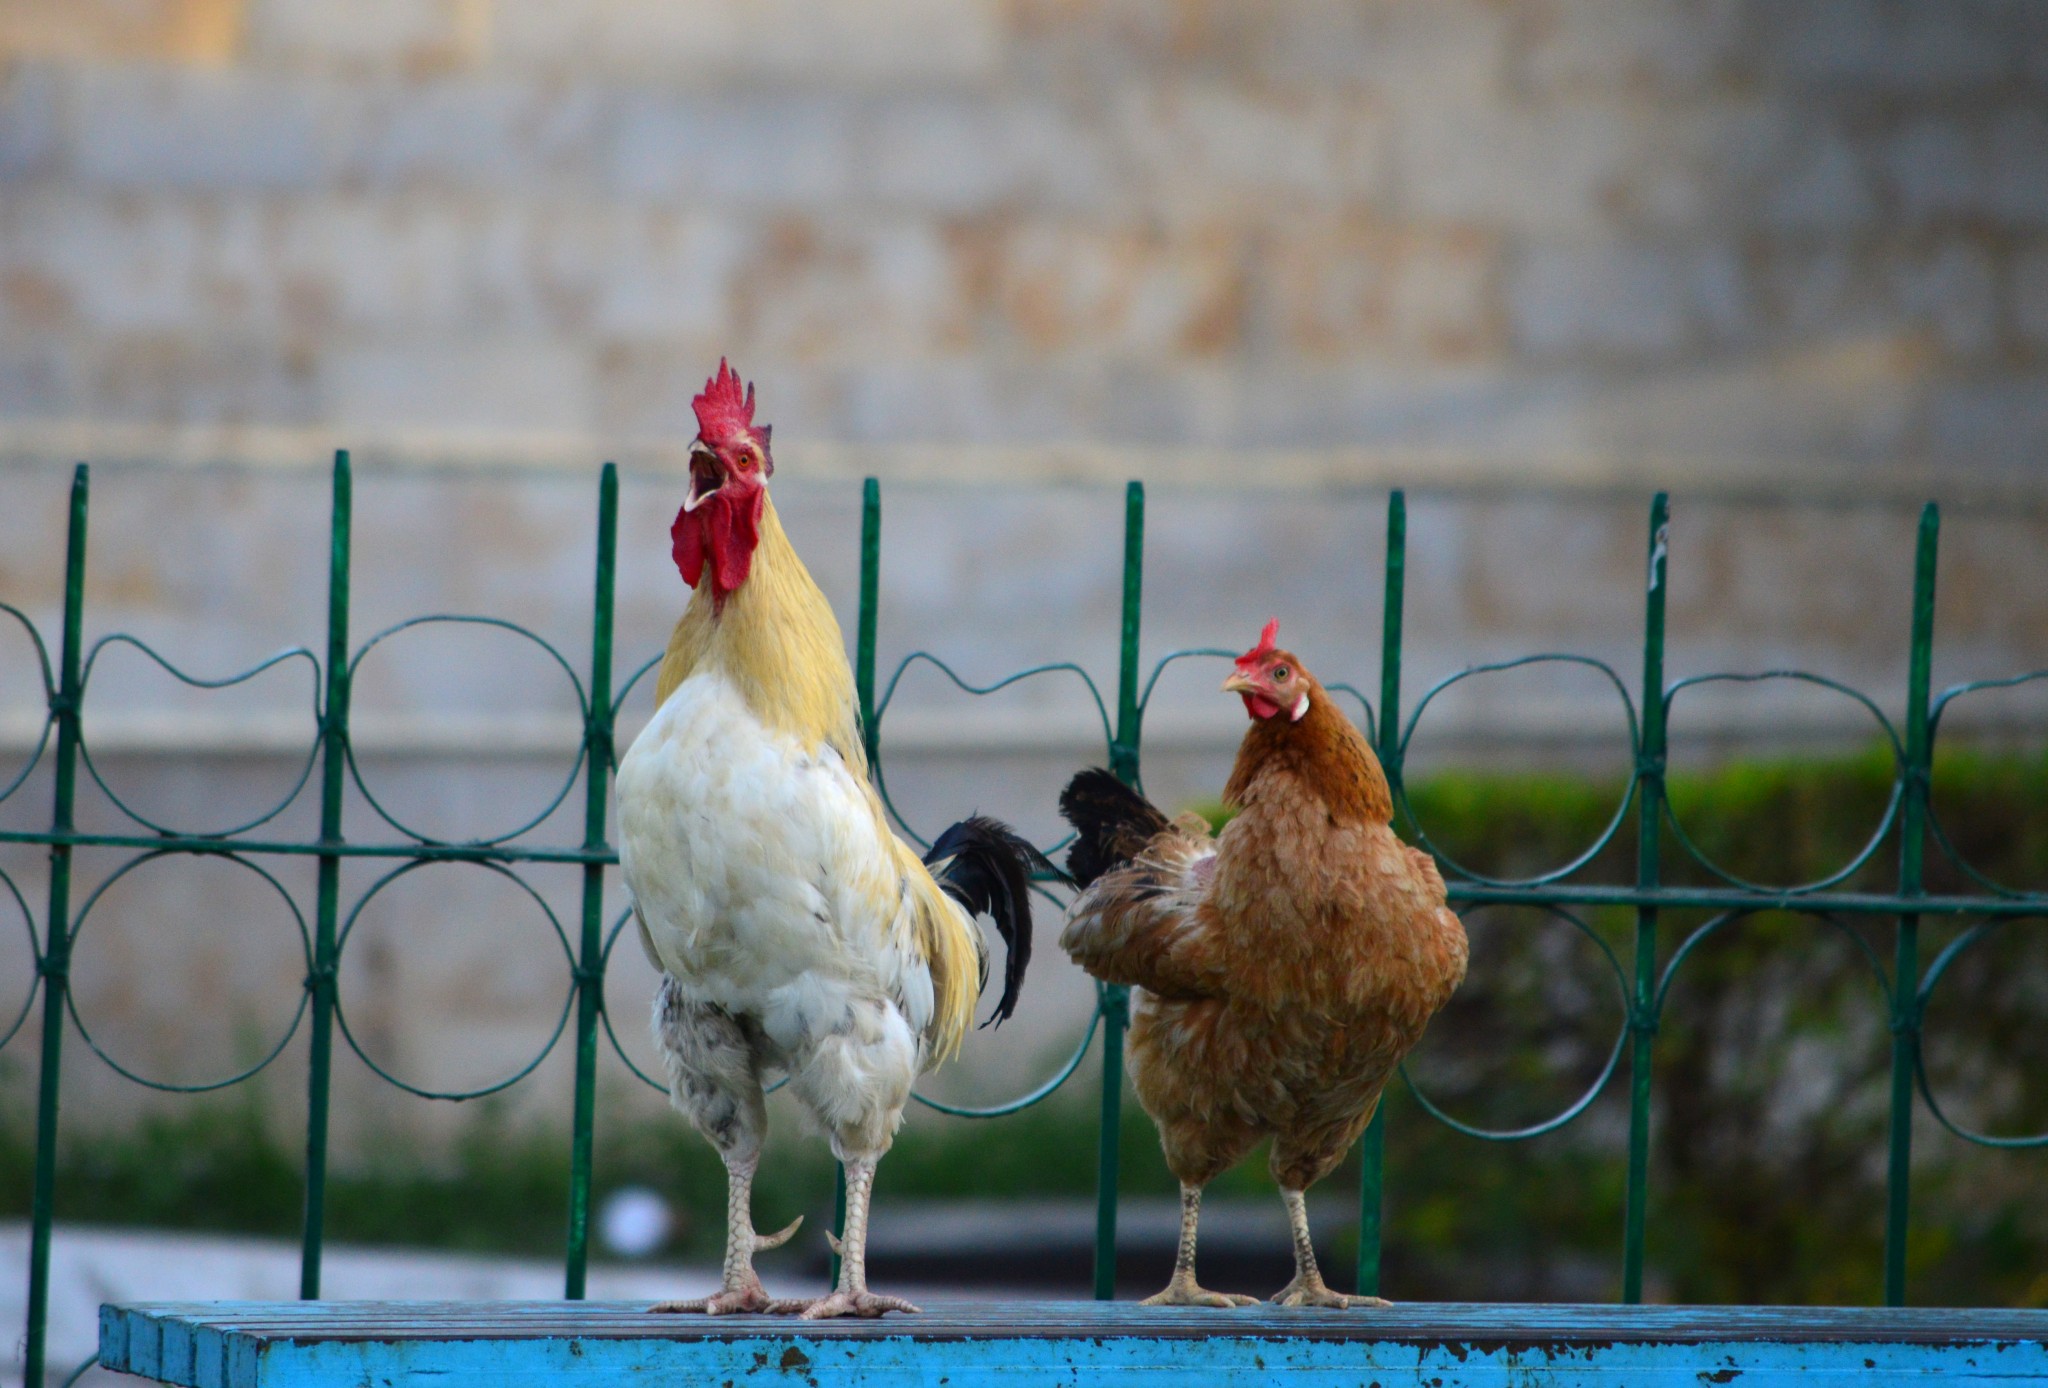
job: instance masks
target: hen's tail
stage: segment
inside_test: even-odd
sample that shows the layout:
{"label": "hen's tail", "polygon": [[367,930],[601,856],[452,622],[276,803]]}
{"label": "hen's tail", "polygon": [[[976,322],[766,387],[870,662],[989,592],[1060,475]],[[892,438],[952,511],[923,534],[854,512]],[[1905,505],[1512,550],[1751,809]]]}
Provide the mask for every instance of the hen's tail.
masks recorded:
{"label": "hen's tail", "polygon": [[1034,846],[994,819],[976,815],[953,825],[940,835],[922,860],[942,889],[973,916],[990,915],[1006,946],[1003,992],[986,1025],[998,1024],[1012,1015],[1032,947],[1030,877],[1036,869],[1063,876]]}
{"label": "hen's tail", "polygon": [[1155,836],[1171,826],[1166,815],[1106,769],[1092,768],[1078,773],[1061,793],[1059,811],[1077,832],[1067,856],[1067,870],[1075,885],[1084,889],[1103,874],[1134,860]]}

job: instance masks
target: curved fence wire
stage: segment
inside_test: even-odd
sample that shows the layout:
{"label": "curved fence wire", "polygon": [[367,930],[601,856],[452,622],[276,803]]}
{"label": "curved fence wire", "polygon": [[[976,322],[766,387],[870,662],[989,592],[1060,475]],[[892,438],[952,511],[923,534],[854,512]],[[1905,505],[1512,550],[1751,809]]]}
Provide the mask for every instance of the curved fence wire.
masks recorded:
{"label": "curved fence wire", "polygon": [[[0,1047],[22,1034],[40,998],[42,1019],[26,1381],[42,1383],[61,1052],[67,1021],[92,1053],[132,1082],[190,1093],[239,1083],[274,1063],[303,1026],[310,1030],[301,1295],[320,1294],[329,1103],[335,1036],[378,1076],[411,1095],[458,1101],[520,1082],[570,1037],[576,1061],[564,1295],[578,1299],[585,1288],[597,1056],[604,1044],[646,1085],[665,1088],[621,1047],[604,994],[608,962],[628,918],[603,919],[604,874],[618,859],[605,834],[616,719],[625,700],[658,661],[643,660],[614,689],[613,612],[617,516],[617,474],[607,464],[599,485],[592,645],[586,679],[567,655],[535,633],[502,619],[439,613],[396,623],[352,647],[349,630],[352,482],[346,453],[335,459],[326,654],[295,647],[225,678],[195,677],[138,639],[115,632],[83,646],[89,474],[81,464],[71,489],[64,610],[56,657],[27,613],[0,601],[0,611],[28,633],[48,714],[25,763],[0,782],[0,802],[19,793],[39,767],[50,766],[55,801],[48,831],[0,831],[0,841],[47,846],[52,866],[42,923],[12,878],[0,869],[0,914],[18,913],[27,928],[37,968],[22,1000],[0,999]],[[1649,514],[1642,676],[1635,686],[1607,663],[1576,653],[1542,653],[1462,669],[1426,690],[1401,720],[1406,504],[1397,491],[1389,502],[1379,697],[1343,683],[1329,686],[1353,699],[1388,775],[1400,821],[1443,865],[1454,907],[1536,907],[1591,940],[1616,980],[1624,1021],[1591,1084],[1557,1114],[1505,1131],[1462,1122],[1409,1081],[1421,1110],[1464,1135],[1495,1142],[1523,1141],[1571,1124],[1627,1069],[1630,1121],[1626,1216],[1621,1238],[1624,1300],[1641,1298],[1654,1043],[1673,980],[1706,940],[1763,911],[1789,911],[1843,933],[1861,955],[1892,1035],[1884,1301],[1903,1302],[1914,1092],[1944,1129],[1969,1142],[2004,1148],[2048,1147],[2048,1134],[1999,1136],[1973,1132],[1944,1112],[1928,1081],[1920,1040],[1927,1003],[1957,958],[2015,919],[2048,913],[2048,895],[1995,882],[1964,859],[1929,803],[1931,748],[1943,714],[1960,697],[2048,678],[2048,669],[1960,685],[1929,698],[1939,512],[1929,503],[1918,530],[1907,704],[1901,726],[1858,690],[1797,669],[1696,676],[1667,683],[1663,674],[1668,502],[1658,495]],[[73,948],[102,894],[134,869],[176,854],[216,856],[254,873],[280,895],[299,934],[306,967],[302,996],[281,1037],[254,1063],[220,1080],[177,1084],[124,1065],[96,1042],[68,987]],[[535,903],[562,947],[568,980],[561,1009],[539,1051],[498,1080],[466,1089],[433,1089],[406,1081],[369,1055],[351,1031],[338,984],[340,960],[365,906],[390,884],[430,863],[471,862],[507,879]],[[355,758],[349,735],[350,689],[365,658],[398,632],[439,624],[488,625],[535,642],[567,678],[584,732],[566,779],[541,811],[501,834],[447,841],[406,823],[380,803]],[[1623,711],[1630,776],[1621,800],[1595,841],[1561,865],[1517,878],[1490,876],[1457,863],[1416,818],[1401,774],[1417,727],[1440,695],[1464,680],[1536,664],[1589,668],[1612,687]],[[1708,857],[1672,809],[1666,790],[1667,728],[1680,695],[1705,683],[1791,681],[1827,687],[1868,712],[1895,762],[1889,798],[1871,837],[1847,864],[1811,882],[1784,887],[1749,881]],[[310,750],[283,800],[228,828],[201,830],[160,823],[123,800],[95,766],[83,733],[83,711],[99,656],[118,645],[130,646],[184,684],[208,690],[236,685],[287,663],[306,662],[313,688]],[[889,800],[881,730],[899,684],[912,665],[929,664],[964,693],[982,696],[1034,678],[1078,681],[1098,721],[1109,766],[1138,785],[1144,714],[1163,672],[1178,661],[1231,658],[1223,649],[1178,650],[1140,667],[1144,491],[1128,486],[1117,690],[1112,703],[1080,663],[1053,661],[978,685],[926,650],[907,655],[877,692],[875,663],[881,508],[878,484],[865,483],[856,675],[863,735],[882,798],[907,835],[925,842]],[[1097,1297],[1110,1297],[1115,1281],[1117,1156],[1128,989],[1104,985],[1086,1027],[1055,1072],[1019,1097],[977,1108],[917,1097],[930,1109],[966,1119],[997,1119],[1047,1099],[1099,1055]],[[1382,1115],[1364,1135],[1357,1276],[1362,1292],[1378,1285]],[[528,864],[581,865],[581,910],[573,927],[518,872]],[[1634,814],[1638,868],[1629,887],[1581,881],[1582,871],[1615,842]],[[129,849],[132,855],[74,909],[71,854],[82,846]],[[81,764],[132,832],[80,833],[73,818]],[[300,799],[319,770],[320,835],[300,842],[259,834]],[[526,843],[582,783],[584,835],[578,846]],[[311,918],[264,860],[313,856],[319,872]],[[1927,915],[1977,920],[1922,969],[1918,925]],[[344,909],[338,868],[345,857],[389,859],[392,865]],[[1932,896],[1924,888],[1928,842],[1981,892]],[[1624,958],[1582,913],[1617,906],[1635,913],[1634,943]],[[1713,912],[1659,963],[1660,911],[1682,908]],[[1840,890],[1890,845],[1898,856],[1892,892]],[[1708,885],[1665,885],[1662,844],[1665,833]],[[368,837],[348,837],[341,810],[350,783],[376,815]],[[1849,919],[1893,921],[1890,968]]]}

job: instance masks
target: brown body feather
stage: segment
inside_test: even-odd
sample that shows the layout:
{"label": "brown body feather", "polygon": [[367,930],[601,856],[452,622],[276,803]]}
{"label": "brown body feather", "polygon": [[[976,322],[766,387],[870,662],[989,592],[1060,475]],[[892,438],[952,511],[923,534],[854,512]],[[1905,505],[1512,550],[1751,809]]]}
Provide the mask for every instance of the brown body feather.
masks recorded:
{"label": "brown body feather", "polygon": [[1139,1100],[1159,1127],[1169,1166],[1184,1183],[1202,1186],[1270,1135],[1273,1172],[1284,1188],[1301,1190],[1334,1167],[1370,1119],[1387,1080],[1465,975],[1468,943],[1432,860],[1393,835],[1388,785],[1371,747],[1304,671],[1311,697],[1304,717],[1255,719],[1240,749],[1225,795],[1236,815],[1215,840],[1185,817],[1152,838],[1133,861],[1100,877],[1077,902],[1062,944],[1091,975],[1138,987],[1129,1039],[1131,1072]]}

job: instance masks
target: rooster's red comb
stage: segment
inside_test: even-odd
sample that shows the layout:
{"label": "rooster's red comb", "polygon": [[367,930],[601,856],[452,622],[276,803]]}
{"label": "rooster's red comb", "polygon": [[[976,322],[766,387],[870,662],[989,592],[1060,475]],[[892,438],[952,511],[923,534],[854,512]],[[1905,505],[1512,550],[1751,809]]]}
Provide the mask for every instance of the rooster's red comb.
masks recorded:
{"label": "rooster's red comb", "polygon": [[1255,662],[1260,658],[1273,652],[1276,648],[1278,625],[1278,618],[1272,618],[1264,625],[1257,645],[1238,659],[1236,663],[1241,666]]}
{"label": "rooster's red comb", "polygon": [[708,441],[727,439],[751,429],[755,404],[754,391],[751,384],[746,385],[743,394],[741,379],[722,357],[717,375],[707,381],[703,392],[693,398],[692,405],[698,421],[700,435]]}

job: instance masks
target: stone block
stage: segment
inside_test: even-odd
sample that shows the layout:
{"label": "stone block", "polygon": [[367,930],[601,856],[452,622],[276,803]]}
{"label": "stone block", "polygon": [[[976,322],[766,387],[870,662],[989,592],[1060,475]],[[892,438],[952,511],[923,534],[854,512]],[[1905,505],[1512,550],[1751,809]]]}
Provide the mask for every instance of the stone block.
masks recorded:
{"label": "stone block", "polygon": [[1598,356],[1610,354],[1672,356],[1692,347],[1735,340],[1746,333],[1754,311],[1733,249],[1722,245],[1574,242],[1535,242],[1512,255],[1506,299],[1515,344],[1532,355]]}
{"label": "stone block", "polygon": [[547,0],[491,0],[490,39],[493,56],[518,66],[618,70],[721,85],[769,80],[819,85],[887,86],[906,81],[965,81],[989,77],[996,71],[1004,32],[997,0],[590,0],[570,6]]}
{"label": "stone block", "polygon": [[603,335],[631,339],[705,338],[718,335],[732,323],[732,289],[750,239],[749,228],[738,219],[614,205],[563,217],[546,235],[546,273],[552,285],[588,294],[588,326]]}
{"label": "stone block", "polygon": [[45,189],[0,200],[0,270],[14,291],[8,297],[11,311],[60,317],[87,333],[168,333],[197,326],[202,309],[197,293],[209,232],[186,208],[161,202],[119,202]]}
{"label": "stone block", "polygon": [[134,188],[296,188],[316,185],[329,171],[326,111],[337,99],[332,90],[294,79],[244,70],[202,71],[120,66],[80,70],[70,84],[67,114],[72,130],[72,167],[83,182]]}
{"label": "stone block", "polygon": [[1782,233],[1834,233],[1871,224],[1879,214],[1866,150],[1831,122],[1808,120],[1763,171],[1758,192],[1758,220],[1765,229]]}
{"label": "stone block", "polygon": [[1990,255],[1978,244],[1956,239],[1926,251],[1918,248],[1898,251],[1886,258],[1883,279],[1889,298],[1888,317],[1897,328],[1926,333],[1947,354],[1964,357],[1987,354],[1995,347],[1998,333],[1998,286]]}
{"label": "stone block", "polygon": [[1013,224],[994,224],[958,233],[955,242],[965,292],[962,307],[984,350],[1015,346],[1031,352],[1204,357],[1234,350],[1244,340],[1247,248],[1241,230],[1224,223],[1169,228],[1143,225],[1113,226],[1039,219]]}
{"label": "stone block", "polygon": [[481,340],[470,336],[335,344],[322,351],[318,376],[326,420],[338,428],[370,432],[404,430],[569,432],[591,426],[591,366],[589,355],[574,345],[546,337],[530,336]]}
{"label": "stone block", "polygon": [[329,109],[324,135],[336,164],[333,180],[378,189],[479,188],[531,198],[562,191],[587,195],[598,182],[597,167],[607,148],[612,106],[606,95],[589,86],[518,83],[497,75],[399,83],[375,79],[350,86],[343,98],[345,109]]}
{"label": "stone block", "polygon": [[1392,206],[1397,215],[1544,232],[1591,228],[1607,221],[1612,193],[1635,165],[1644,129],[1634,113],[1611,104],[1555,103],[1527,106],[1490,103],[1401,110],[1395,116]]}
{"label": "stone block", "polygon": [[1132,190],[1146,207],[1212,215],[1217,205],[1244,207],[1255,219],[1284,221],[1304,207],[1353,206],[1385,200],[1389,181],[1388,125],[1373,99],[1357,93],[1307,87],[1249,89],[1208,80],[1195,82],[1154,82],[1118,95],[1111,116],[1118,153]]}
{"label": "stone block", "polygon": [[286,426],[308,424],[320,416],[309,357],[276,340],[228,332],[201,334],[188,327],[180,331],[123,334],[87,342],[81,413],[97,419],[127,421],[170,427],[234,425],[253,422]]}
{"label": "stone block", "polygon": [[1988,202],[1995,215],[2031,229],[2048,226],[2048,113],[2038,107],[2013,107],[2002,112],[1994,119],[1989,135],[1989,173]]}
{"label": "stone block", "polygon": [[1676,92],[1709,90],[1728,80],[1744,48],[1748,15],[1739,0],[1547,0],[1521,7],[1521,39],[1513,58],[1518,83],[1529,91],[1554,93],[1578,90],[1624,91],[1661,101]]}
{"label": "stone block", "polygon": [[1925,428],[1929,461],[1960,467],[2003,468],[2038,468],[2048,455],[2048,370],[2036,369],[1941,383],[1933,387],[1926,411]]}
{"label": "stone block", "polygon": [[60,153],[59,94],[57,76],[48,66],[20,63],[0,67],[0,181],[26,178],[51,171]]}
{"label": "stone block", "polygon": [[854,176],[858,196],[892,208],[909,207],[950,214],[982,213],[1001,205],[1063,209],[1098,206],[1128,189],[1129,175],[1101,124],[1070,103],[989,90],[901,93],[864,102],[860,108]]}
{"label": "stone block", "polygon": [[1756,47],[1763,70],[1801,84],[1824,84],[1855,92],[1968,92],[2012,77],[2019,63],[2014,5],[2007,0],[1787,0],[1758,12],[1764,22]]}
{"label": "stone block", "polygon": [[966,334],[965,314],[958,308],[954,254],[935,227],[920,220],[781,216],[741,230],[733,258],[724,327],[741,351],[803,362],[854,361],[875,357],[926,356]]}
{"label": "stone block", "polygon": [[483,56],[490,15],[490,0],[351,0],[344,4],[329,4],[319,0],[247,0],[247,51],[255,61],[345,65],[360,69],[398,70],[414,74],[473,64]]}
{"label": "stone block", "polygon": [[232,61],[240,46],[244,0],[10,0],[0,8],[0,63],[19,59],[112,60],[145,60],[218,65]]}
{"label": "stone block", "polygon": [[1396,352],[1442,359],[1471,358],[1499,345],[1496,302],[1498,255],[1493,237],[1459,228],[1390,227],[1363,217],[1332,220],[1299,219],[1272,232],[1259,260],[1261,281],[1273,298],[1272,319],[1287,350],[1325,358]]}
{"label": "stone block", "polygon": [[1926,116],[1910,120],[1890,138],[1882,154],[1886,187],[1903,217],[1913,224],[1935,218],[1972,214],[1985,206],[1989,181],[1986,146],[1981,131],[1966,122],[1941,116]]}
{"label": "stone block", "polygon": [[822,205],[850,196],[856,189],[854,103],[840,97],[752,91],[724,96],[676,95],[645,91],[623,98],[604,162],[609,186],[624,196],[689,202],[698,205]]}
{"label": "stone block", "polygon": [[2012,320],[2018,336],[2037,349],[2048,348],[2048,245],[2037,244],[2015,256],[2012,271]]}

